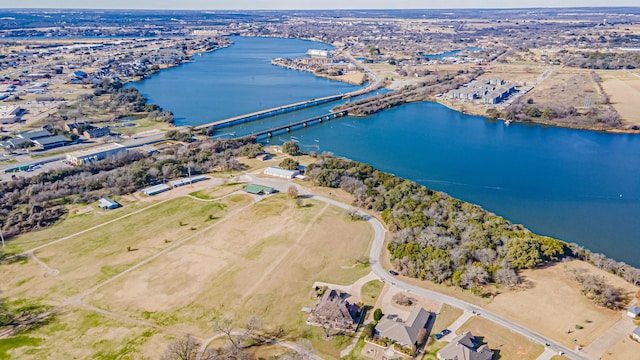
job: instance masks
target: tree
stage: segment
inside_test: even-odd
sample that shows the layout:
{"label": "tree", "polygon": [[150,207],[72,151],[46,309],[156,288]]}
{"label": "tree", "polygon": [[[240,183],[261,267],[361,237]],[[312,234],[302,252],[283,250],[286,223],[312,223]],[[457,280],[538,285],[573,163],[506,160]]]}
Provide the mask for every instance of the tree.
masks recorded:
{"label": "tree", "polygon": [[300,148],[297,142],[293,141],[288,141],[283,144],[282,149],[283,152],[292,156],[296,156],[300,154]]}
{"label": "tree", "polygon": [[285,158],[279,165],[280,167],[287,170],[296,170],[298,169],[300,165],[299,162],[298,162],[291,158]]}
{"label": "tree", "polygon": [[376,322],[380,321],[382,319],[383,315],[383,313],[381,309],[377,308],[374,311],[373,317]]}
{"label": "tree", "polygon": [[292,185],[288,187],[287,194],[290,199],[296,199],[298,196],[298,190],[296,186],[294,185]]}
{"label": "tree", "polygon": [[177,339],[169,345],[162,358],[162,360],[195,360],[200,345],[198,341],[190,335],[186,335],[185,337]]}
{"label": "tree", "polygon": [[516,269],[532,268],[539,264],[542,260],[542,254],[540,250],[540,243],[534,239],[526,238],[522,238],[520,239],[513,239],[507,243],[507,257],[511,262],[511,266]]}
{"label": "tree", "polygon": [[498,269],[494,277],[496,282],[504,286],[508,287],[512,287],[516,285],[520,282],[520,279],[516,272],[512,268],[508,267],[503,267]]}

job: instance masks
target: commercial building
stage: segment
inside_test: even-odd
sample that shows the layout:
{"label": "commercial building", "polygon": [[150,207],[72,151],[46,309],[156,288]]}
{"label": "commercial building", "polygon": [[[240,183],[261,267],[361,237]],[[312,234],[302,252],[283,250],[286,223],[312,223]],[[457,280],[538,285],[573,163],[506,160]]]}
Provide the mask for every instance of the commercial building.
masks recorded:
{"label": "commercial building", "polygon": [[203,175],[197,175],[199,176],[194,176],[190,178],[183,178],[176,180],[170,181],[169,184],[172,188],[176,188],[182,186],[206,180],[210,178]]}
{"label": "commercial building", "polygon": [[168,185],[164,184],[154,186],[141,190],[142,193],[148,196],[151,196],[156,195],[163,192],[171,190],[171,189]]}
{"label": "commercial building", "polygon": [[0,123],[5,124],[9,124],[14,123],[20,120],[23,111],[20,106],[12,105],[10,106],[0,106]]}
{"label": "commercial building", "polygon": [[82,165],[96,161],[102,160],[120,153],[128,151],[126,147],[120,144],[114,143],[93,148],[76,151],[66,154],[66,160],[71,163],[75,165]]}
{"label": "commercial building", "polygon": [[57,135],[53,136],[42,137],[31,140],[34,145],[44,150],[48,150],[49,149],[66,145],[69,141],[65,136],[61,135]]}
{"label": "commercial building", "polygon": [[119,204],[113,200],[107,197],[99,199],[98,205],[101,209],[105,210],[109,209],[115,209],[121,206]]}
{"label": "commercial building", "polygon": [[263,172],[264,175],[272,176],[277,177],[289,179],[292,179],[301,173],[297,170],[286,170],[279,167],[267,167]]}
{"label": "commercial building", "polygon": [[264,195],[272,193],[276,191],[273,188],[256,184],[250,184],[243,188],[245,192],[256,195]]}

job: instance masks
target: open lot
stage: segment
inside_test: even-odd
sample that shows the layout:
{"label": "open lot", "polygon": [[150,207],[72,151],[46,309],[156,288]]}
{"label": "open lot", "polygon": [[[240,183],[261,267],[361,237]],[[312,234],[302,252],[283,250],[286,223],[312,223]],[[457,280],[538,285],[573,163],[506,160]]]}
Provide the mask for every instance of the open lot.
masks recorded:
{"label": "open lot", "polygon": [[[164,349],[174,334],[190,333],[205,338],[216,334],[211,321],[222,315],[231,315],[240,328],[253,313],[262,317],[264,331],[280,331],[286,339],[309,338],[329,358],[338,357],[339,351],[351,342],[351,336],[336,337],[329,342],[322,340],[322,331],[305,325],[306,315],[300,309],[316,304],[311,289],[314,280],[348,285],[367,274],[368,267],[355,264],[355,260],[366,254],[373,232],[366,222],[352,222],[341,209],[310,199],[300,208],[284,194],[275,195],[253,204],[251,196],[240,194],[226,195],[240,185],[232,184],[197,190],[197,198],[184,196],[153,203],[134,202],[114,212],[103,212],[87,205],[74,210],[67,220],[35,236],[20,238],[12,245],[17,252],[56,240],[56,227],[64,236],[94,226],[105,220],[119,220],[35,251],[36,259],[1,265],[7,280],[0,284],[0,291],[12,301],[35,302],[55,306],[75,298],[82,310],[68,304],[52,322],[29,334],[33,339],[22,339],[26,346],[13,350],[11,354],[36,354],[49,358],[84,358],[116,354],[129,358],[158,357],[153,355]],[[54,349],[52,333],[63,331],[57,342],[67,344],[79,343],[87,331],[96,335],[96,346],[66,346],[62,349]],[[380,285],[371,283],[363,290],[374,300]],[[144,211],[119,219],[117,218],[140,209]],[[95,316],[111,318],[111,321],[95,320]],[[90,331],[82,327],[91,322]],[[96,308],[84,308],[83,302]],[[153,350],[145,348],[151,342]],[[99,342],[100,337],[111,339]]]}
{"label": "open lot", "polygon": [[456,333],[459,334],[470,331],[476,338],[482,344],[486,343],[493,351],[498,353],[500,359],[517,359],[524,360],[529,359],[533,360],[543,353],[544,349],[543,345],[533,343],[526,338],[518,334],[500,326],[488,320],[476,316],[467,321]]}
{"label": "open lot", "polygon": [[[231,313],[241,325],[254,313],[269,320],[266,326],[272,330],[280,326],[296,335],[304,321],[300,308],[314,304],[310,291],[314,280],[346,284],[350,283],[367,273],[365,268],[342,268],[354,264],[354,259],[365,253],[371,236],[371,231],[366,223],[352,223],[340,210],[315,201],[307,201],[307,206],[299,208],[282,194],[262,201],[234,218],[234,222],[227,222],[200,234],[186,245],[174,250],[133,272],[126,277],[105,287],[91,297],[91,303],[96,306],[142,319],[151,319],[163,325],[187,324],[188,330],[197,333],[209,333],[212,319]],[[163,269],[173,269],[170,273]]]}
{"label": "open lot", "polygon": [[[592,301],[581,294],[579,285],[568,277],[567,270],[577,268],[585,268],[591,273],[605,276],[608,283],[625,289],[631,294],[637,289],[619,278],[598,269],[584,262],[578,261],[572,261],[567,263],[554,265],[547,268],[530,271],[524,271],[522,275],[524,280],[523,288],[519,290],[504,291],[493,299],[491,303],[485,306],[489,310],[526,326],[546,336],[557,340],[570,347],[574,346],[573,339],[576,339],[576,344],[586,346],[601,335],[620,319],[621,313],[594,305]],[[575,325],[580,325],[585,328],[577,331]]]}
{"label": "open lot", "polygon": [[0,359],[148,359],[158,359],[162,354],[163,349],[170,340],[168,336],[153,328],[135,324],[81,309],[77,308],[68,308],[58,314],[54,321],[24,336],[0,340]]}
{"label": "open lot", "polygon": [[602,85],[604,90],[608,95],[613,106],[627,125],[640,125],[640,114],[637,110],[637,100],[640,96],[640,75],[638,72],[624,71],[599,71],[598,74],[602,80]]}
{"label": "open lot", "polygon": [[602,357],[603,360],[609,360],[632,359],[636,359],[640,353],[640,343],[628,337],[624,337],[619,341],[610,349],[605,352]]}

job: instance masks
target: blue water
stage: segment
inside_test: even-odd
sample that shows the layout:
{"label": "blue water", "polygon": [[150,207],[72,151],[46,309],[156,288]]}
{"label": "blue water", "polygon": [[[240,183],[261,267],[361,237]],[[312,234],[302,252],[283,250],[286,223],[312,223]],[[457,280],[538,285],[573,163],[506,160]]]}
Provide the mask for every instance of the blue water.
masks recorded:
{"label": "blue water", "polygon": [[194,61],[153,75],[150,79],[133,84],[154,103],[171,110],[176,118],[176,125],[197,125],[238,115],[314,98],[350,92],[360,87],[317,77],[308,72],[288,70],[271,64],[273,58],[293,58],[303,56],[309,48],[327,48],[329,45],[309,41],[289,39],[233,37],[234,45],[228,48],[194,57]]}
{"label": "blue water", "polygon": [[[281,143],[295,135],[304,149],[319,149],[371,164],[377,168],[418,182],[436,190],[444,191],[463,200],[478,204],[514,222],[523,224],[534,232],[572,242],[640,267],[640,249],[638,242],[640,229],[640,137],[519,124],[509,125],[462,114],[434,103],[407,104],[366,118],[345,118],[276,136],[270,142]],[[163,72],[142,83],[140,88],[158,104],[175,112],[182,124],[196,124],[273,106],[351,90],[351,86],[316,78],[311,74],[277,68],[269,64],[270,58],[302,56],[308,49],[319,45],[298,40],[236,38],[234,47],[196,58],[195,62]],[[333,104],[317,107],[223,130],[234,131],[239,135],[294,119],[303,119],[326,112]]]}

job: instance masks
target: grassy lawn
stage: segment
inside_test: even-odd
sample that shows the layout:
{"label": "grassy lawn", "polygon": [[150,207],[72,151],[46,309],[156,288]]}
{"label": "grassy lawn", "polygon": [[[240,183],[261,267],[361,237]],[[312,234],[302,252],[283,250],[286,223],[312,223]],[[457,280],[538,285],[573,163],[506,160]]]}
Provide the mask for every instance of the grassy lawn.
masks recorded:
{"label": "grassy lawn", "polygon": [[248,184],[242,183],[231,183],[212,188],[193,192],[188,194],[202,200],[209,200],[221,197],[230,194],[243,188]]}
{"label": "grassy lawn", "polygon": [[157,359],[162,353],[157,345],[169,342],[168,338],[154,329],[118,320],[88,311],[76,309],[68,309],[61,313],[50,323],[29,333],[29,335],[0,340],[0,359],[139,359]]}
{"label": "grassy lawn", "polygon": [[366,283],[362,286],[361,293],[362,300],[366,306],[374,306],[383,287],[384,283],[378,280],[374,280]]}
{"label": "grassy lawn", "polygon": [[[6,253],[19,253],[47,243],[76,233],[81,231],[131,213],[135,211],[155,204],[155,202],[128,202],[113,198],[123,206],[117,209],[106,211],[102,211],[97,207],[97,203],[88,205],[74,205],[68,207],[69,211],[65,218],[55,225],[42,230],[20,235],[7,242]],[[92,211],[83,212],[89,209]]]}
{"label": "grassy lawn", "polygon": [[171,245],[175,241],[182,239],[195,233],[199,230],[214,223],[230,210],[241,206],[230,202],[204,202],[184,197],[171,200],[137,214],[128,217],[39,250],[35,255],[49,266],[60,272],[55,277],[43,277],[44,269],[30,260],[28,264],[7,264],[2,266],[3,272],[11,278],[0,285],[2,293],[9,296],[41,300],[46,299],[45,303],[51,305],[65,300],[123,271],[137,263]]}
{"label": "grassy lawn", "polygon": [[487,344],[495,353],[499,354],[499,359],[520,359],[524,360],[529,359],[534,360],[544,352],[544,345],[533,343],[523,336],[509,330],[481,317],[476,316],[468,320],[457,332],[459,334],[469,331],[475,336],[479,344]]}
{"label": "grassy lawn", "polygon": [[435,322],[432,329],[432,334],[436,334],[448,327],[463,314],[463,310],[460,309],[447,304],[443,304],[441,309],[439,313],[437,314]]}
{"label": "grassy lawn", "polygon": [[425,352],[422,358],[422,360],[437,360],[437,353],[449,343],[447,342],[442,342],[431,340],[430,341],[425,350]]}
{"label": "grassy lawn", "polygon": [[119,313],[169,326],[178,326],[196,335],[212,336],[211,322],[217,317],[231,314],[239,326],[243,326],[251,315],[260,315],[266,332],[279,331],[286,340],[295,340],[319,329],[308,329],[305,323],[307,314],[300,311],[303,307],[311,307],[317,302],[310,289],[315,280],[343,284],[348,284],[367,274],[370,268],[363,266],[352,267],[355,259],[365,253],[372,237],[372,231],[367,223],[348,221],[341,210],[313,200],[307,200],[308,206],[298,207],[284,195],[277,195],[265,199],[228,221],[202,233],[188,243],[160,257],[101,289],[88,300],[95,306]]}

